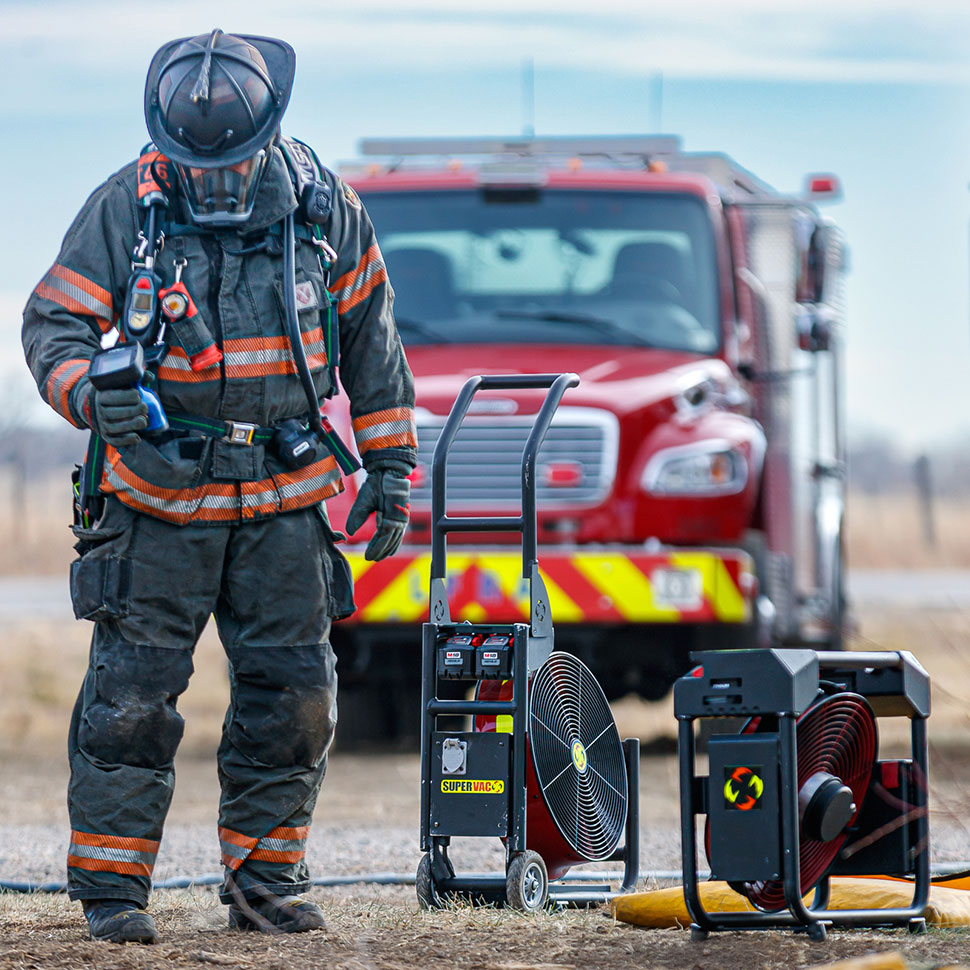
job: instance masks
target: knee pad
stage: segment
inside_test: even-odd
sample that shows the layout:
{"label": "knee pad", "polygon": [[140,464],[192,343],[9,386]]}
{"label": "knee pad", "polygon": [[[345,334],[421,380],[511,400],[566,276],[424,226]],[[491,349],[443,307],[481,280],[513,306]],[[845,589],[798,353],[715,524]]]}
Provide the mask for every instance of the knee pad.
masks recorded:
{"label": "knee pad", "polygon": [[173,761],[185,724],[176,707],[177,698],[186,688],[193,668],[191,652],[115,642],[98,644],[84,688],[77,735],[78,745],[85,754],[105,763],[147,768],[163,767]]}
{"label": "knee pad", "polygon": [[226,728],[227,740],[251,761],[267,766],[284,767],[295,765],[314,768],[320,764],[332,740],[336,722],[336,684],[335,659],[329,644],[314,647],[241,648],[232,655],[232,704]]}

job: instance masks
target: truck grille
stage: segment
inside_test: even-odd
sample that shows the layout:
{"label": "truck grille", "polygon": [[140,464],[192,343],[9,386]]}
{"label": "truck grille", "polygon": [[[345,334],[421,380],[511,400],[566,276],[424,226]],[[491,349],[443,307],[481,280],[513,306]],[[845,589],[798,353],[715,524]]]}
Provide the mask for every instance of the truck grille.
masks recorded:
{"label": "truck grille", "polygon": [[[538,453],[536,465],[537,502],[540,507],[568,505],[572,508],[599,504],[608,494],[616,473],[618,423],[610,412],[589,408],[559,408]],[[521,458],[523,449],[534,422],[534,416],[466,417],[449,454],[447,469],[447,507],[473,507],[478,509],[519,508],[521,495]],[[422,474],[412,491],[412,503],[417,507],[430,507],[432,458],[445,418],[419,412],[416,416],[418,439],[418,461]]]}

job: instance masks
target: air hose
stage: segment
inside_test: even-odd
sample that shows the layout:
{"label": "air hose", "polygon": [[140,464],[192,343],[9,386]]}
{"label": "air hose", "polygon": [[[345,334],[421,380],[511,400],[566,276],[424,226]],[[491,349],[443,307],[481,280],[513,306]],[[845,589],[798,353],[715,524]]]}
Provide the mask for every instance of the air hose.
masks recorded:
{"label": "air hose", "polygon": [[309,367],[300,329],[296,300],[295,250],[296,245],[294,213],[290,212],[284,217],[283,244],[283,262],[285,323],[288,338],[298,374],[308,401],[310,427],[323,439],[327,436],[321,420],[319,403]]}
{"label": "air hose", "polygon": [[[372,872],[352,874],[330,875],[311,879],[311,885],[321,887],[334,887],[348,885],[414,885],[416,877],[413,873]],[[154,889],[176,889],[220,885],[223,879],[222,874],[206,874],[193,877],[178,876],[152,884]],[[67,891],[66,883],[44,883],[0,881],[0,892],[35,893],[62,893]],[[970,874],[970,861],[933,863],[930,868],[934,881],[942,880]],[[567,873],[559,882],[596,880],[601,881],[616,881],[622,879],[624,874],[620,871],[580,871]],[[653,870],[641,875],[646,882],[682,882],[682,872],[678,870]],[[699,879],[708,879],[710,872],[698,871]],[[468,878],[479,878],[477,874]]]}

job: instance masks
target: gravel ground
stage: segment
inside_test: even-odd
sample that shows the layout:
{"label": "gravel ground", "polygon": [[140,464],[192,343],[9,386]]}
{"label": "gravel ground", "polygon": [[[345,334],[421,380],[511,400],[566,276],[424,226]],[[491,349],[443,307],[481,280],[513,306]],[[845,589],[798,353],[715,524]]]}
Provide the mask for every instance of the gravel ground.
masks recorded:
{"label": "gravel ground", "polygon": [[[308,843],[307,858],[314,876],[381,871],[413,873],[420,856],[417,830],[419,766],[416,755],[364,756],[345,754],[333,757]],[[0,803],[10,807],[0,828],[0,881],[61,882],[64,878],[64,858],[69,831],[64,795],[67,781],[66,766],[58,762],[7,762],[0,783]],[[215,873],[220,870],[215,818],[218,795],[213,759],[192,757],[177,762],[178,786],[155,870],[155,880]],[[641,765],[641,872],[681,868],[676,758],[671,756],[643,758]],[[961,753],[937,751],[938,776],[931,795],[932,859],[936,862],[965,861],[970,853],[970,831],[966,819],[965,802],[970,765]],[[455,840],[452,857],[462,871],[499,871],[503,866],[503,847],[497,838]]]}

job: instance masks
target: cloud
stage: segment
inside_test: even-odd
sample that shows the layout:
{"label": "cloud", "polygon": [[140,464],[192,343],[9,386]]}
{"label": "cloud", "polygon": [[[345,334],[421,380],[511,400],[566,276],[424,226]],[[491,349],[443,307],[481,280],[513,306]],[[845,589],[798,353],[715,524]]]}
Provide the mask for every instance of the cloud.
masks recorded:
{"label": "cloud", "polygon": [[141,72],[154,49],[172,36],[198,33],[216,25],[285,37],[297,46],[300,62],[335,76],[406,69],[474,70],[534,57],[538,70],[563,68],[639,75],[660,71],[670,76],[775,78],[797,80],[870,81],[970,81],[970,6],[963,2],[928,0],[918,5],[898,0],[798,0],[780,5],[777,0],[732,0],[727,18],[723,0],[694,0],[675,10],[655,2],[633,3],[623,0],[487,0],[414,0],[405,9],[398,0],[337,0],[319,8],[300,0],[280,0],[269,6],[262,0],[207,3],[202,20],[194,0],[168,0],[164,20],[148,31],[139,6],[112,0],[85,3],[85,17],[77,17],[77,4],[54,0],[43,4],[4,3],[5,27],[0,49],[11,73],[10,57],[100,73]]}

